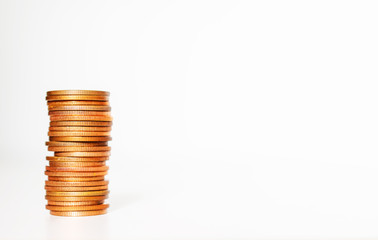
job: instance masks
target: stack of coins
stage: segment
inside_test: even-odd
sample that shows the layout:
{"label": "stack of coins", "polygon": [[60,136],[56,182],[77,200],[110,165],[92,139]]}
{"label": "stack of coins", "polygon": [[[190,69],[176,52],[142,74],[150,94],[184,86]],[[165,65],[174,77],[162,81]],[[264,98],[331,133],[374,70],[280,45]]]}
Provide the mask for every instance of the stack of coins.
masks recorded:
{"label": "stack of coins", "polygon": [[45,184],[47,204],[46,207],[52,215],[63,216],[88,216],[105,214],[109,204],[103,204],[108,195],[108,181],[104,179],[108,169],[106,162],[109,158],[110,154],[110,148],[107,142],[111,140],[110,134],[112,122],[109,103],[109,92],[102,91],[80,90],[62,90],[58,91],[48,91],[46,97],[50,119],[50,125],[48,135],[50,140],[46,143],[49,151],[54,151],[54,156],[48,156],[49,165],[46,168],[45,174],[49,177]]}

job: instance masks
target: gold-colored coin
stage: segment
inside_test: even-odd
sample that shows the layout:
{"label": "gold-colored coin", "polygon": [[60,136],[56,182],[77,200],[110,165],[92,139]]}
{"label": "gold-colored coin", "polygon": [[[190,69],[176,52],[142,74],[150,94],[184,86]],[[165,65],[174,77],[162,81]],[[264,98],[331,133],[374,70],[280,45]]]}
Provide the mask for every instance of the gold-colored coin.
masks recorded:
{"label": "gold-colored coin", "polygon": [[104,96],[109,96],[110,94],[110,93],[106,91],[90,90],[56,90],[52,91],[48,91],[47,93],[47,96],[64,95],[87,95]]}
{"label": "gold-colored coin", "polygon": [[110,137],[49,137],[50,141],[55,141],[72,142],[92,142],[109,141],[113,139]]}
{"label": "gold-colored coin", "polygon": [[71,146],[69,147],[48,147],[48,151],[61,152],[98,152],[96,151],[101,152],[110,151],[112,147],[108,146],[103,146],[87,147],[83,147]]}
{"label": "gold-colored coin", "polygon": [[76,217],[89,216],[102,215],[107,213],[106,209],[102,210],[98,210],[88,211],[81,211],[69,212],[51,211],[50,212],[51,215],[59,216],[70,217]]}
{"label": "gold-colored coin", "polygon": [[108,198],[108,195],[98,196],[93,196],[75,197],[70,197],[62,196],[64,197],[56,196],[52,196],[46,195],[45,198],[46,200],[53,201],[63,201],[70,202],[87,201],[102,201]]}
{"label": "gold-colored coin", "polygon": [[109,132],[111,131],[111,127],[49,127],[49,131],[58,131],[75,132]]}
{"label": "gold-colored coin", "polygon": [[103,162],[50,162],[49,165],[51,167],[93,167],[104,166],[106,165],[105,161],[101,161]]}
{"label": "gold-colored coin", "polygon": [[111,113],[108,111],[49,111],[49,115],[52,116],[111,116]]}
{"label": "gold-colored coin", "polygon": [[46,205],[46,209],[56,211],[66,212],[77,211],[82,211],[101,210],[106,209],[110,206],[107,204],[101,204],[99,205],[81,206],[60,206]]}
{"label": "gold-colored coin", "polygon": [[94,136],[109,136],[112,134],[109,132],[65,132],[49,131],[48,134],[48,136],[72,136],[77,137]]}
{"label": "gold-colored coin", "polygon": [[46,96],[46,100],[49,101],[62,101],[81,100],[98,101],[108,101],[110,97],[106,96],[87,95],[57,95],[55,96]]}
{"label": "gold-colored coin", "polygon": [[48,205],[53,206],[87,206],[103,204],[105,202],[103,201],[86,201],[78,202],[80,201],[75,202],[59,201],[48,201]]}
{"label": "gold-colored coin", "polygon": [[52,181],[45,181],[45,185],[48,186],[53,186],[70,187],[76,187],[93,186],[101,186],[108,185],[109,183],[109,181],[99,181],[81,182],[70,182]]}
{"label": "gold-colored coin", "polygon": [[[90,116],[76,115],[72,116],[62,115],[53,115],[55,116],[50,116],[50,120],[53,121],[99,121],[110,122],[112,121],[112,117],[110,116]],[[51,123],[50,124],[51,126]]]}
{"label": "gold-colored coin", "polygon": [[84,100],[82,101],[78,100],[80,101],[59,101],[47,102],[48,107],[52,107],[69,106],[108,106],[110,105],[108,101],[88,101]]}
{"label": "gold-colored coin", "polygon": [[63,176],[48,176],[48,180],[51,181],[71,182],[82,182],[99,181],[105,181],[105,176],[101,176],[85,177],[81,177]]}
{"label": "gold-colored coin", "polygon": [[[108,166],[92,167],[54,167],[46,166],[46,170],[48,171],[61,172],[93,172],[92,175],[88,175],[91,176],[96,176],[94,172],[102,172],[107,171],[109,167]],[[97,175],[97,176],[101,176],[102,174]],[[49,175],[52,176],[54,175]]]}
{"label": "gold-colored coin", "polygon": [[47,160],[53,162],[51,161],[62,162],[92,162],[105,161],[109,159],[109,157],[61,157],[51,156],[47,156],[46,158]]}
{"label": "gold-colored coin", "polygon": [[109,156],[111,155],[109,151],[103,151],[101,152],[55,152],[55,154],[54,155],[58,157],[104,157]]}
{"label": "gold-colored coin", "polygon": [[75,192],[60,192],[50,191],[46,191],[46,195],[49,196],[63,196],[72,197],[89,196],[99,196],[108,195],[109,193],[109,191],[107,190],[101,190],[97,191],[93,191]]}
{"label": "gold-colored coin", "polygon": [[59,191],[64,192],[68,191],[73,192],[90,191],[103,190],[107,190],[108,188],[108,186],[93,186],[75,187],[70,187],[52,186],[45,186],[45,190],[50,191]]}
{"label": "gold-colored coin", "polygon": [[107,171],[97,172],[61,172],[49,171],[45,171],[45,175],[50,176],[54,176],[77,177],[90,177],[101,176],[105,176],[107,173]]}
{"label": "gold-colored coin", "polygon": [[75,105],[71,106],[48,106],[48,110],[51,111],[110,111],[111,109],[112,108],[108,106],[104,106],[82,105]]}
{"label": "gold-colored coin", "polygon": [[101,126],[108,127],[112,126],[112,122],[98,121],[73,121],[69,120],[71,121],[54,121],[50,122],[50,126],[52,127],[57,126],[87,126],[94,127],[98,126],[99,127]]}
{"label": "gold-colored coin", "polygon": [[102,146],[106,146],[108,145],[106,141],[100,142],[60,142],[48,141],[50,142],[46,142],[46,145],[50,147],[93,147]]}

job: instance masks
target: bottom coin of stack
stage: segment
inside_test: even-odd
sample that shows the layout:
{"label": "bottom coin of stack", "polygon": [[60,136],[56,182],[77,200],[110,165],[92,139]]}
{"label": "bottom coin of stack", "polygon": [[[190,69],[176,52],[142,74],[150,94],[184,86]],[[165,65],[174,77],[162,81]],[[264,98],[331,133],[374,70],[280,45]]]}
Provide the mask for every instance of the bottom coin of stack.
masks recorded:
{"label": "bottom coin of stack", "polygon": [[54,156],[49,156],[46,158],[49,162],[45,172],[49,179],[45,183],[47,205],[46,207],[52,215],[63,216],[88,216],[105,214],[109,204],[104,203],[109,194],[108,187],[109,182],[105,179],[108,169],[106,162],[109,158],[110,154],[110,148],[107,141],[111,140],[110,133],[112,121],[108,99],[109,93],[101,91],[75,90],[69,90],[65,91],[51,91],[47,93],[47,97],[50,120],[49,134],[49,140],[46,144],[49,151],[54,151]]}

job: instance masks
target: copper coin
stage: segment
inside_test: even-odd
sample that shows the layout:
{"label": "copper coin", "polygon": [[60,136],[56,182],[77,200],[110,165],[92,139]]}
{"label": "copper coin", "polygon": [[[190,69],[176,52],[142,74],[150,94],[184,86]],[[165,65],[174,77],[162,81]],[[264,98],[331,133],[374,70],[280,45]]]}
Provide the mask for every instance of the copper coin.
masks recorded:
{"label": "copper coin", "polygon": [[71,211],[83,211],[100,210],[106,209],[110,206],[107,204],[101,204],[99,205],[81,206],[58,206],[46,205],[46,209],[56,211],[68,212]]}
{"label": "copper coin", "polygon": [[49,165],[51,167],[93,167],[104,166],[106,165],[105,161],[101,161],[103,162],[50,162]]}
{"label": "copper coin", "polygon": [[101,186],[108,185],[109,183],[109,181],[99,181],[81,182],[70,182],[52,181],[45,181],[45,185],[48,186],[54,186],[71,187],[75,187],[92,186]]}
{"label": "copper coin", "polygon": [[76,192],[60,192],[50,191],[46,191],[46,195],[49,196],[66,196],[70,197],[75,196],[73,197],[84,196],[99,196],[108,195],[109,193],[109,191],[107,190],[100,190],[96,191],[92,191]]}
{"label": "copper coin", "polygon": [[60,157],[104,157],[109,156],[111,155],[109,151],[103,151],[101,152],[55,152],[55,154],[53,155]]}
{"label": "copper coin", "polygon": [[108,127],[112,126],[112,122],[96,121],[51,121],[50,124],[51,127],[56,126],[93,126],[103,126]]}
{"label": "copper coin", "polygon": [[103,176],[85,177],[79,177],[61,176],[48,176],[48,180],[51,181],[71,182],[82,182],[99,181],[105,181],[105,177]]}
{"label": "copper coin", "polygon": [[76,105],[72,106],[48,106],[48,110],[51,111],[110,111],[111,109],[111,107],[107,106],[102,106],[84,105]]}
{"label": "copper coin", "polygon": [[84,201],[98,201],[98,200],[102,201],[108,198],[108,195],[100,196],[94,196],[76,197],[72,197],[50,196],[46,195],[45,198],[46,200],[57,201],[65,201],[69,202]]}
{"label": "copper coin", "polygon": [[110,93],[106,91],[92,90],[56,90],[52,91],[48,91],[47,93],[47,96],[60,95],[88,95],[105,96],[109,96],[110,94]]}
{"label": "copper coin", "polygon": [[51,116],[111,116],[111,111],[98,111],[80,110],[52,110],[54,111],[50,111],[47,113]]}
{"label": "copper coin", "polygon": [[88,211],[78,211],[70,212],[72,211],[66,212],[54,211],[50,211],[50,214],[53,215],[57,216],[72,217],[77,217],[90,216],[101,215],[106,214],[106,209],[102,210],[98,210]]}
{"label": "copper coin", "polygon": [[55,141],[72,142],[94,142],[105,141],[109,141],[113,139],[110,137],[49,137],[50,142],[51,141]]}
{"label": "copper coin", "polygon": [[[61,172],[92,172],[93,175],[89,175],[90,176],[100,176],[103,174],[95,175],[95,172],[102,172],[107,171],[109,167],[108,166],[92,167],[54,167],[46,166],[46,170],[48,171]],[[83,176],[87,176],[87,175],[83,175]],[[49,174],[51,174],[50,172]],[[78,173],[74,173],[76,174]],[[52,174],[51,176],[53,176]],[[78,174],[77,176],[79,176]]]}
{"label": "copper coin", "polygon": [[91,147],[102,146],[106,146],[108,145],[106,141],[98,142],[66,142],[48,141],[50,142],[46,142],[46,145],[50,147],[50,146],[53,147]]}
{"label": "copper coin", "polygon": [[47,102],[47,104],[49,108],[51,107],[70,106],[108,106],[110,105],[108,101],[85,101],[87,100],[71,101],[67,100],[65,101],[59,101]]}
{"label": "copper coin", "polygon": [[111,131],[111,127],[49,127],[49,131],[60,131],[77,132],[109,132]]}
{"label": "copper coin", "polygon": [[45,175],[50,176],[59,176],[76,177],[90,177],[101,176],[105,176],[107,173],[107,171],[91,172],[63,172],[49,171],[45,171]]}
{"label": "copper coin", "polygon": [[75,202],[59,201],[48,201],[48,205],[53,206],[84,206],[97,205],[105,203],[103,202],[105,201],[101,201],[97,200],[99,201],[86,201],[78,202],[80,201]]}
{"label": "copper coin", "polygon": [[74,115],[72,116],[60,115],[52,116],[50,116],[50,120],[53,121],[112,121],[112,117],[110,116],[92,116]]}
{"label": "copper coin", "polygon": [[110,151],[112,147],[108,146],[104,146],[86,147],[71,146],[69,147],[48,147],[48,151],[61,152],[101,152]]}
{"label": "copper coin", "polygon": [[94,136],[111,136],[111,133],[109,132],[71,132],[65,131],[61,132],[55,131],[49,131],[48,134],[48,136],[70,136],[77,137]]}
{"label": "copper coin", "polygon": [[46,100],[49,101],[63,101],[70,100],[68,101],[75,100],[80,100],[99,101],[108,101],[110,97],[106,96],[87,95],[57,95],[55,96],[46,96]]}
{"label": "copper coin", "polygon": [[75,192],[88,191],[103,190],[107,190],[108,188],[108,186],[93,186],[75,187],[69,187],[51,186],[45,186],[45,190],[50,191],[57,191],[61,192],[70,191]]}
{"label": "copper coin", "polygon": [[48,156],[45,158],[49,161],[66,162],[92,162],[105,161],[109,159],[109,157],[60,157],[52,156]]}
{"label": "copper coin", "polygon": [[49,111],[48,115],[49,114],[51,116],[111,116],[111,112],[109,111]]}

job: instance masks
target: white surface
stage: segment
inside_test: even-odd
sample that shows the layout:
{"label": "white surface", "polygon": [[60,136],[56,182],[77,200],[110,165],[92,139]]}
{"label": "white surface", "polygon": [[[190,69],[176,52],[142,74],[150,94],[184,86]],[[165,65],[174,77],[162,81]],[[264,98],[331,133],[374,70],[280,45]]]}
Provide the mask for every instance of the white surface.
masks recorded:
{"label": "white surface", "polygon": [[[378,6],[376,1],[149,1],[4,1],[0,2],[0,178],[0,239],[7,239],[304,239],[345,239],[378,238],[378,160],[377,68],[378,64]],[[114,124],[109,178],[111,192],[109,213],[105,216],[81,218],[62,218],[50,216],[44,205],[44,176],[46,148],[48,122],[45,92],[54,89],[101,89],[111,91],[111,101]]]}

